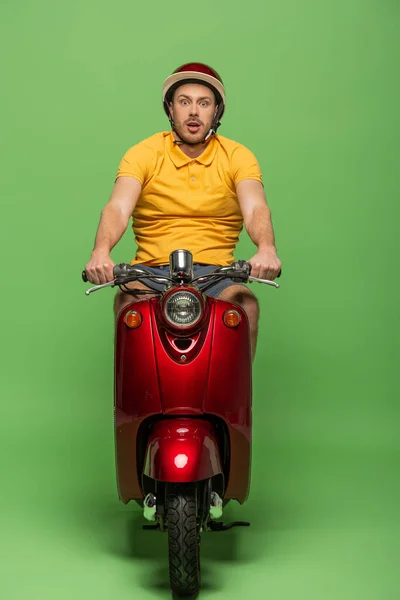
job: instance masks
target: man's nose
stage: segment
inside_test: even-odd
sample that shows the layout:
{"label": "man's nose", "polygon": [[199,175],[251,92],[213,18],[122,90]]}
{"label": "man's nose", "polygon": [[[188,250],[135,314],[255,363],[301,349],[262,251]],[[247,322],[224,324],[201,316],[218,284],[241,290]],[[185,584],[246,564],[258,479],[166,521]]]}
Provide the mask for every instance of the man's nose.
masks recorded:
{"label": "man's nose", "polygon": [[199,111],[197,103],[192,103],[190,107],[190,116],[197,116],[199,115]]}

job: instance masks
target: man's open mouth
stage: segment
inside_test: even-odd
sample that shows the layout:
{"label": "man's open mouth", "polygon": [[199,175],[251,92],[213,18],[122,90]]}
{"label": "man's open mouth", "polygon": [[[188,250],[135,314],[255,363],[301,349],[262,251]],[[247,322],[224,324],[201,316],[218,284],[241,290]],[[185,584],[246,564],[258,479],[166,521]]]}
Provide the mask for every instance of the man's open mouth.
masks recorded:
{"label": "man's open mouth", "polygon": [[193,121],[186,123],[186,126],[191,133],[197,133],[199,130],[201,126],[201,124],[197,122]]}

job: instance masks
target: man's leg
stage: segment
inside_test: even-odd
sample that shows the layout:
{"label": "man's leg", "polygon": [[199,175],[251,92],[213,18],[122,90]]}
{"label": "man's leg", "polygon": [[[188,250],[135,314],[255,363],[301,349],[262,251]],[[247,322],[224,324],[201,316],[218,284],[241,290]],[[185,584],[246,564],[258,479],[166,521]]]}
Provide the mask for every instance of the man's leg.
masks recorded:
{"label": "man's leg", "polygon": [[232,285],[222,290],[222,291],[218,296],[219,299],[235,303],[241,306],[248,316],[250,329],[251,351],[252,362],[255,356],[257,340],[259,313],[259,307],[257,299],[253,293],[246,287],[239,285]]}

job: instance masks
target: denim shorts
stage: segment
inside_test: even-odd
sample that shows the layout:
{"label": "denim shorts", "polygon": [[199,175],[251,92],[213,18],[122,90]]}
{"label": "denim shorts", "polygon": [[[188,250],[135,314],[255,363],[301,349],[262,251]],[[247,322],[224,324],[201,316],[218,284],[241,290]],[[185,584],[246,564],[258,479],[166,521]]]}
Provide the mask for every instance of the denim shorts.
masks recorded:
{"label": "denim shorts", "polygon": [[[214,283],[211,279],[202,283],[195,282],[195,285],[207,295],[216,298],[220,295],[223,290],[233,285],[240,285],[247,289],[247,286],[243,283],[235,282],[229,278],[225,278]],[[164,265],[153,267],[141,264],[136,264],[133,266],[145,269],[161,277],[169,276],[169,265]],[[219,267],[216,265],[201,264],[195,263],[193,266],[194,277],[197,277],[208,274]],[[144,278],[139,280],[145,285],[151,286],[156,289],[162,291],[166,285],[153,281],[149,281]]]}

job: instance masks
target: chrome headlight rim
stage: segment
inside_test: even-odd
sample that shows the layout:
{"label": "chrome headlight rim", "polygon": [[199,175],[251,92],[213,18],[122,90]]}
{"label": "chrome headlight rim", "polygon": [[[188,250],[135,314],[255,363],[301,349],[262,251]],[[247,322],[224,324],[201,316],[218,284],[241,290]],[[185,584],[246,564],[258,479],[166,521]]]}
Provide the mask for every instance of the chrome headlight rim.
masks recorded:
{"label": "chrome headlight rim", "polygon": [[[162,313],[168,325],[176,329],[181,329],[179,330],[188,329],[192,329],[197,326],[201,321],[204,315],[204,304],[202,299],[200,296],[190,289],[176,289],[176,288],[172,291],[165,297],[163,304]],[[178,295],[188,295],[192,297],[199,306],[199,312],[195,319],[189,323],[177,323],[173,320],[169,316],[167,307],[172,298]]]}

